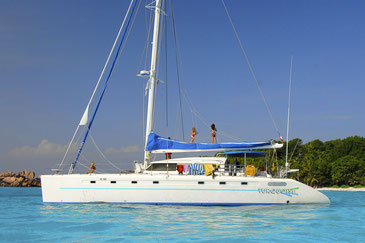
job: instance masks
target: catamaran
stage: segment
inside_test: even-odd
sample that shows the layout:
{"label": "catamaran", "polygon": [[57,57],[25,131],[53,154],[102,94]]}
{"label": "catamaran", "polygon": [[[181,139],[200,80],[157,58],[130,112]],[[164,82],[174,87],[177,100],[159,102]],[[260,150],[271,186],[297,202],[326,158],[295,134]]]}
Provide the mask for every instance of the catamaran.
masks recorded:
{"label": "catamaran", "polygon": [[[100,83],[100,78],[61,163],[58,169],[54,170],[54,174],[41,176],[43,203],[95,203],[99,202],[137,204],[201,205],[257,205],[290,204],[329,203],[329,199],[322,193],[293,179],[286,178],[288,170],[281,177],[273,177],[266,169],[259,172],[254,168],[245,165],[243,168],[235,167],[227,164],[228,155],[240,156],[261,156],[263,153],[256,150],[281,148],[284,144],[273,141],[253,142],[238,142],[213,144],[205,143],[189,143],[160,136],[153,131],[155,92],[156,85],[158,81],[156,66],[158,58],[158,45],[160,36],[161,14],[165,14],[162,8],[162,0],[156,0],[154,6],[148,5],[154,12],[154,24],[150,70],[140,72],[139,76],[148,77],[148,100],[144,159],[143,163],[135,161],[135,169],[133,173],[121,173],[108,174],[102,173],[78,174],[74,173],[75,167],[105,90],[101,91],[101,96],[92,115],[89,115],[90,104]],[[132,0],[107,61],[108,63],[112,53],[116,53],[115,58],[107,78],[108,81],[121,47],[124,43],[124,38],[128,33],[128,28],[131,23],[137,0]],[[86,132],[75,160],[70,165],[68,173],[63,174],[64,161],[67,153],[73,145],[73,141],[80,127],[86,127]],[[153,161],[153,154],[185,153],[188,152],[193,153],[220,152],[226,156],[220,157],[198,157],[168,158],[161,160]],[[119,46],[116,52],[114,50],[119,40]],[[105,65],[101,76],[103,75],[107,65]]]}

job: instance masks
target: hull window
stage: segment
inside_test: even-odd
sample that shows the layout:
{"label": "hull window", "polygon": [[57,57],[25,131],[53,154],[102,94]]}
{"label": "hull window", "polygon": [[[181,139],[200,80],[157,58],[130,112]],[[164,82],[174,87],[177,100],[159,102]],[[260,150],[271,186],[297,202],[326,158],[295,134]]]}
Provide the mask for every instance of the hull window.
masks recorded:
{"label": "hull window", "polygon": [[204,184],[204,181],[198,181],[198,184]]}
{"label": "hull window", "polygon": [[96,181],[90,181],[90,183],[96,183]]}
{"label": "hull window", "polygon": [[269,181],[268,186],[285,186],[288,184],[285,182],[270,182]]}
{"label": "hull window", "polygon": [[247,185],[249,183],[247,182],[241,182],[241,185]]}

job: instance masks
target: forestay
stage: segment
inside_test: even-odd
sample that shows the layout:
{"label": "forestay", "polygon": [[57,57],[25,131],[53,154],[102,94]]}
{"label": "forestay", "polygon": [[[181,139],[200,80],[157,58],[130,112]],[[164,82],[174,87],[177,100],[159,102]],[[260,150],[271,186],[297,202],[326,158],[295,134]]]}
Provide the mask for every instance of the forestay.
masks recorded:
{"label": "forestay", "polygon": [[152,153],[180,152],[191,152],[214,151],[241,150],[244,149],[261,149],[280,148],[284,145],[276,143],[273,141],[253,142],[247,141],[231,143],[219,143],[215,144],[205,143],[189,143],[163,137],[160,136],[154,133],[150,133],[148,139],[146,150]]}

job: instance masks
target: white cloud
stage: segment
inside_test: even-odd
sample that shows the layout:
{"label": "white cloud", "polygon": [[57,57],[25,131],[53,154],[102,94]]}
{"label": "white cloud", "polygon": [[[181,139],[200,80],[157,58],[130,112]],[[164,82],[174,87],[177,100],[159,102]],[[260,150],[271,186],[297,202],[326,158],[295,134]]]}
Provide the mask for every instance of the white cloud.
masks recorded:
{"label": "white cloud", "polygon": [[[40,144],[34,147],[32,146],[26,145],[21,147],[17,147],[10,151],[8,154],[13,157],[52,157],[59,156],[64,154],[66,150],[68,145],[62,145],[50,142],[46,139],[43,139],[40,143]],[[77,148],[77,144],[74,144],[71,149],[73,153]]]}
{"label": "white cloud", "polygon": [[126,146],[128,147],[115,148],[113,147],[106,149],[106,153],[114,154],[121,153],[122,153],[139,152],[140,150],[141,149],[137,146]]}

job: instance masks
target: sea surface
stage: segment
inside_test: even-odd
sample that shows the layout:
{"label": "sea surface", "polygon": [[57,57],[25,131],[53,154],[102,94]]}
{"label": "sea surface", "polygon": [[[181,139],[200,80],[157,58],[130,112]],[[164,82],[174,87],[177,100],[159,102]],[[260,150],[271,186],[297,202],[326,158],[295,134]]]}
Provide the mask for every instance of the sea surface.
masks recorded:
{"label": "sea surface", "polygon": [[40,188],[0,188],[0,242],[143,242],[168,242],[172,241],[183,242],[189,241],[208,242],[330,242],[365,242],[365,192],[323,191],[331,200],[331,205],[308,205],[250,206],[225,207],[219,206],[164,206],[142,205],[106,204],[42,204]]}

